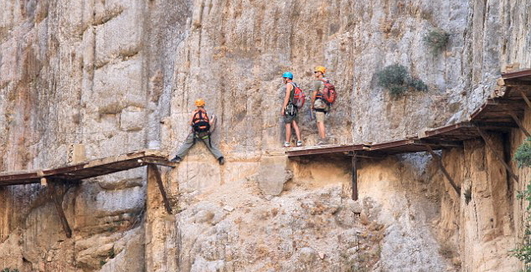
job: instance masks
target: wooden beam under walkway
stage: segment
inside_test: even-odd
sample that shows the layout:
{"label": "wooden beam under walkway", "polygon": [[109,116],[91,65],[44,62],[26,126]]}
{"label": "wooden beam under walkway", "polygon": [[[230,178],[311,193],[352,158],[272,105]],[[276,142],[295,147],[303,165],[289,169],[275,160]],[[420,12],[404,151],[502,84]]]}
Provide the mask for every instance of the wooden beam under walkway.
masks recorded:
{"label": "wooden beam under walkway", "polygon": [[426,146],[429,152],[436,162],[439,168],[443,174],[449,182],[456,192],[459,197],[461,193],[461,191],[460,187],[457,186],[454,180],[450,175],[444,166],[442,160],[442,158],[433,151],[430,146]]}

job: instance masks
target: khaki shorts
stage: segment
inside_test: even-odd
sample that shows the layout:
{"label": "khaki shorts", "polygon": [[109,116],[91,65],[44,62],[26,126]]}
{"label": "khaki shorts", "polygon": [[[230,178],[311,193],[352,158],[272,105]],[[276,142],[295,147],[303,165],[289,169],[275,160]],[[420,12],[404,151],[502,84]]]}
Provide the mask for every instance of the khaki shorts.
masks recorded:
{"label": "khaki shorts", "polygon": [[315,111],[315,113],[316,121],[319,122],[324,123],[325,117],[325,112],[323,112]]}

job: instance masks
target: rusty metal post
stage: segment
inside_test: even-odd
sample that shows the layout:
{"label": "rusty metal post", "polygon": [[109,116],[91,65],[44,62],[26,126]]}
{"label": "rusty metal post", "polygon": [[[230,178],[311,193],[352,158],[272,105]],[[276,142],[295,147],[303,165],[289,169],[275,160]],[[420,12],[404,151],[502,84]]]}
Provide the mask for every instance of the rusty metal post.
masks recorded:
{"label": "rusty metal post", "polygon": [[427,149],[427,150],[435,160],[439,167],[439,168],[450,183],[458,195],[460,195],[460,189],[457,185],[444,166],[442,162],[442,158],[435,153],[429,145],[425,145],[425,146]]}
{"label": "rusty metal post", "polygon": [[357,156],[356,152],[354,152],[351,159],[352,167],[352,199],[356,201],[358,200],[358,196],[357,177]]}
{"label": "rusty metal post", "polygon": [[503,165],[511,177],[517,182],[518,182],[518,176],[516,175],[505,161],[501,155],[497,153],[492,144],[491,144],[484,131],[478,127],[477,128],[478,132],[483,139],[487,147],[494,155]]}
{"label": "rusty metal post", "polygon": [[160,173],[157,166],[153,164],[149,164],[148,167],[148,180],[151,173],[155,178],[162,196],[164,205],[166,209],[169,214],[172,214],[172,209],[168,198],[163,185]]}
{"label": "rusty metal post", "polygon": [[56,188],[56,184],[57,180],[53,180],[53,181],[49,183],[49,192],[58,213],[62,226],[65,233],[68,238],[71,238],[72,234],[72,231],[66,218],[66,216],[62,207],[62,196],[61,198],[61,202],[58,198]]}

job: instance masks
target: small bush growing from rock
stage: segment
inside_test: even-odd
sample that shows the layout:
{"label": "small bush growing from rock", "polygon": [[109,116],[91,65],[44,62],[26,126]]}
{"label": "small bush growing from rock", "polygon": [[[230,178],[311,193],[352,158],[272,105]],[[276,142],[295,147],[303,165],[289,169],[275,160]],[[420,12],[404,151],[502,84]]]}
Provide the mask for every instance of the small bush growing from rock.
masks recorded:
{"label": "small bush growing from rock", "polygon": [[517,162],[519,167],[530,166],[531,166],[531,138],[527,138],[525,142],[517,149],[514,156],[514,160]]}
{"label": "small bush growing from rock", "polygon": [[438,29],[436,29],[429,31],[423,38],[423,40],[426,46],[431,50],[432,54],[436,55],[437,54],[445,48],[449,40],[449,34],[442,30]]}
{"label": "small bush growing from rock", "polygon": [[410,89],[421,91],[426,91],[428,88],[426,84],[421,80],[416,78],[412,78],[407,70],[404,66],[398,64],[394,64],[386,67],[381,71],[377,73],[378,85],[384,87],[389,91],[392,96],[399,96],[403,94]]}
{"label": "small bush growing from rock", "polygon": [[[516,196],[520,199],[524,199],[527,203],[526,214],[526,223],[523,237],[521,242],[515,249],[511,250],[511,255],[517,258],[524,263],[524,271],[531,272],[531,204],[531,185],[528,181],[527,188]],[[527,167],[531,166],[531,138],[527,138],[525,142],[519,147],[515,153],[514,159],[518,164],[519,167]]]}
{"label": "small bush growing from rock", "polygon": [[428,89],[428,87],[422,80],[414,78],[410,80],[410,84],[409,85],[414,89],[420,91],[427,91]]}
{"label": "small bush growing from rock", "polygon": [[525,199],[528,204],[526,211],[527,215],[527,220],[525,227],[524,234],[521,241],[515,249],[511,250],[511,255],[517,258],[524,263],[524,267],[525,267],[523,271],[527,272],[531,272],[531,224],[530,226],[531,216],[530,214],[531,210],[531,184],[528,184],[526,190],[519,193],[517,197],[520,199]]}
{"label": "small bush growing from rock", "polygon": [[17,269],[4,268],[4,269],[0,271],[2,272],[19,272],[19,270]]}

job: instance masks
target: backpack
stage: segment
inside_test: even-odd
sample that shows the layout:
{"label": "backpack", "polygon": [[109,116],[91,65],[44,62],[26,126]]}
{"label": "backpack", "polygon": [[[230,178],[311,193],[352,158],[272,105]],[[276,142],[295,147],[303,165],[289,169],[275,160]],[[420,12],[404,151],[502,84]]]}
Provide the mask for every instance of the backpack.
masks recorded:
{"label": "backpack", "polygon": [[298,85],[292,82],[291,83],[293,86],[294,87],[292,91],[290,101],[291,101],[293,105],[299,109],[303,107],[306,99],[306,95]]}
{"label": "backpack", "polygon": [[207,113],[204,109],[199,109],[194,115],[192,119],[192,125],[194,132],[199,133],[208,133],[210,130],[210,124],[209,119]]}
{"label": "backpack", "polygon": [[314,104],[313,106],[315,110],[320,111],[327,111],[325,110],[329,107],[327,103],[324,99],[322,94],[320,93],[318,93],[315,98]]}
{"label": "backpack", "polygon": [[337,97],[337,93],[333,84],[331,84],[329,80],[320,79],[322,80],[324,84],[324,88],[322,92],[324,100],[329,104],[333,104],[335,101]]}

